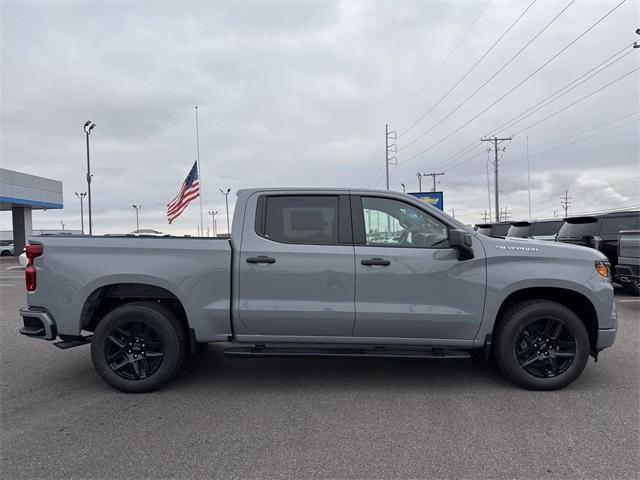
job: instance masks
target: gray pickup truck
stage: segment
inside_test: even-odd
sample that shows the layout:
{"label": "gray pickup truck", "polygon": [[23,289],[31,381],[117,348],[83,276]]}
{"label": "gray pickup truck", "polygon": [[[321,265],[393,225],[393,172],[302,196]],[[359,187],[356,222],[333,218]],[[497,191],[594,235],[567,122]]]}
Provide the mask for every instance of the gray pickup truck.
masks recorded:
{"label": "gray pickup truck", "polygon": [[275,356],[328,356],[442,358],[492,358],[506,377],[526,388],[544,390],[558,389],[574,381],[584,369],[590,356],[613,344],[617,325],[609,267],[605,255],[586,247],[524,239],[491,238],[476,232],[440,211],[408,195],[384,191],[324,189],[255,189],[239,191],[229,239],[193,238],[97,237],[33,237],[27,249],[26,283],[28,307],[21,310],[23,335],[48,340],[60,339],[55,345],[65,348],[91,343],[92,360],[98,373],[109,385],[127,392],[148,392],[161,386],[177,373],[186,354],[195,351],[200,343],[224,342],[226,355],[238,357]]}

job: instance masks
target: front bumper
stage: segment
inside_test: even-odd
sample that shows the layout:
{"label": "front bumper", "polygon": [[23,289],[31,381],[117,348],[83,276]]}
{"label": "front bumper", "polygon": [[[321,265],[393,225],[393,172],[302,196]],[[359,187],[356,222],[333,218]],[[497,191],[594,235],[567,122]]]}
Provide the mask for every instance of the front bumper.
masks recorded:
{"label": "front bumper", "polygon": [[19,312],[23,320],[23,327],[18,331],[23,335],[34,338],[37,338],[50,341],[55,339],[57,335],[57,331],[54,319],[49,313],[43,310],[38,310],[27,307],[21,309]]}

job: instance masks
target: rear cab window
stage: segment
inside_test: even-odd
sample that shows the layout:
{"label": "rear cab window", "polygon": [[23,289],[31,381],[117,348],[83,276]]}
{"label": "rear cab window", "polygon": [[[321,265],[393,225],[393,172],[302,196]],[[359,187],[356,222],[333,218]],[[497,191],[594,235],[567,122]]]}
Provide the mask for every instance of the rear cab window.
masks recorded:
{"label": "rear cab window", "polygon": [[575,237],[592,236],[596,234],[597,218],[595,217],[578,217],[566,219],[558,233],[558,238],[568,238]]}

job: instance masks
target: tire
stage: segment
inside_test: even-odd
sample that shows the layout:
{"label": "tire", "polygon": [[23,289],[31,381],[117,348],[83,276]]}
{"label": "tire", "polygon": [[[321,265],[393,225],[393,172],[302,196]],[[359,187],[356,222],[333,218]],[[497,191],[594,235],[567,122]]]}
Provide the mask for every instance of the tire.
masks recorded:
{"label": "tire", "polygon": [[0,252],[0,256],[10,256],[11,254],[9,250],[4,250]]}
{"label": "tire", "polygon": [[558,303],[542,299],[527,301],[514,305],[500,318],[495,337],[495,360],[498,367],[507,378],[525,388],[533,390],[554,390],[562,388],[573,382],[583,371],[588,361],[590,346],[589,336],[585,326],[573,311]]}
{"label": "tire", "polygon": [[107,314],[98,324],[91,343],[91,354],[94,367],[101,378],[111,386],[124,392],[139,393],[150,392],[159,388],[172,378],[179,370],[184,360],[186,349],[186,334],[184,326],[168,308],[153,302],[134,302],[118,307]]}
{"label": "tire", "polygon": [[640,296],[640,282],[634,283],[628,282],[626,282],[622,284],[623,288],[624,291],[630,295],[636,296]]}

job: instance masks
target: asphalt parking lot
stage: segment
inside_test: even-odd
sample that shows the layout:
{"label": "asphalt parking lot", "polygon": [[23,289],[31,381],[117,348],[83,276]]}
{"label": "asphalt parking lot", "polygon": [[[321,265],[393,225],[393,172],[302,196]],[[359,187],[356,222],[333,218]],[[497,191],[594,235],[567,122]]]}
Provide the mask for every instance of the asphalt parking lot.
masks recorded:
{"label": "asphalt parking lot", "polygon": [[509,384],[489,365],[475,361],[296,359],[225,359],[219,346],[209,346],[188,360],[177,379],[156,393],[140,395],[125,394],[112,390],[95,375],[87,346],[61,351],[49,343],[20,337],[18,308],[24,304],[22,271],[6,269],[16,260],[3,258],[0,263],[1,459],[0,475],[7,479],[36,478],[532,478],[638,478],[640,474],[640,299],[618,292],[619,330],[616,345],[602,354],[597,365],[591,359],[583,375],[567,389],[554,392],[529,392]]}

